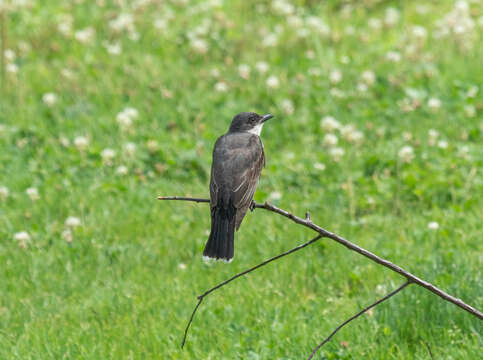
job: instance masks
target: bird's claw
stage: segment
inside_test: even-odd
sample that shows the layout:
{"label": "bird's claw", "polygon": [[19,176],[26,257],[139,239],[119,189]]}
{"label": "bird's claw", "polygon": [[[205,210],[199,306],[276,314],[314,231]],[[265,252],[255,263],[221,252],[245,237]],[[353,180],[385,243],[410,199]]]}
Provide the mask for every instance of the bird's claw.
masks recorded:
{"label": "bird's claw", "polygon": [[254,201],[252,199],[252,201],[249,207],[250,211],[253,212],[255,208],[256,205]]}

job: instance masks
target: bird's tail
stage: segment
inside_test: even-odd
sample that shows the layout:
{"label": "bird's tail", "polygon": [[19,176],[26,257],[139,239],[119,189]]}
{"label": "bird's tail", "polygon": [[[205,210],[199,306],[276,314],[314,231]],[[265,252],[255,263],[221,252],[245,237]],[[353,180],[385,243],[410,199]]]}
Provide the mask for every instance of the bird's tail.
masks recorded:
{"label": "bird's tail", "polygon": [[231,204],[225,209],[221,206],[212,209],[211,224],[211,232],[203,253],[203,257],[229,262],[233,259],[234,253],[234,236],[236,213],[236,209]]}

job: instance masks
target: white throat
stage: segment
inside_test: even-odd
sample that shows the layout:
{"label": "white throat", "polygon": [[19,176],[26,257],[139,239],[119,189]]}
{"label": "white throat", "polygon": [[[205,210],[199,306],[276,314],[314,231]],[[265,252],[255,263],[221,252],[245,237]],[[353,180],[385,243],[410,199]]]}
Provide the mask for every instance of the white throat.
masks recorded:
{"label": "white throat", "polygon": [[261,123],[257,125],[253,128],[247,131],[250,133],[254,134],[258,136],[260,136],[262,129],[264,124],[262,123]]}

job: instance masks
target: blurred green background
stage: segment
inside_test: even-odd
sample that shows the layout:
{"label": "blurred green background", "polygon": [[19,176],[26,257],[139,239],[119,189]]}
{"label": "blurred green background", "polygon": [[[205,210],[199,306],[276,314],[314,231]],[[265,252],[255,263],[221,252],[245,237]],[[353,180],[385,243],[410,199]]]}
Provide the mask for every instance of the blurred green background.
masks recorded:
{"label": "blurred green background", "polygon": [[[207,204],[156,201],[158,194],[207,197],[213,143],[227,129],[233,116],[242,110],[276,114],[262,132],[267,161],[254,199],[269,201],[302,217],[308,209],[314,222],[399,265],[481,310],[483,306],[482,259],[483,176],[482,116],[483,4],[479,1],[238,1],[218,0],[56,1],[2,0],[1,8],[0,189],[0,359],[302,359],[344,319],[403,283],[403,278],[327,239],[230,284],[207,298],[196,316],[184,351],[178,347],[197,295],[230,276],[310,239],[315,234],[274,214],[259,210],[248,214],[236,236],[235,259],[230,265],[203,263],[201,254],[210,227]],[[435,359],[478,359],[482,353],[481,321],[417,286],[412,286],[343,329],[317,353],[316,359],[431,359],[425,343],[430,345]]]}

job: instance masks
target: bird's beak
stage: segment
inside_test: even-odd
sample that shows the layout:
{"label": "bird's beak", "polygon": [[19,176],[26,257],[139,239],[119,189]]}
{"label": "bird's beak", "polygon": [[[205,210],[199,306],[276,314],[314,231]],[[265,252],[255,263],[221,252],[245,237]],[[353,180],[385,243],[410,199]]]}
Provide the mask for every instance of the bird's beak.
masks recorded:
{"label": "bird's beak", "polygon": [[262,116],[260,124],[261,123],[263,123],[268,120],[274,117],[274,115],[270,114],[266,114]]}

